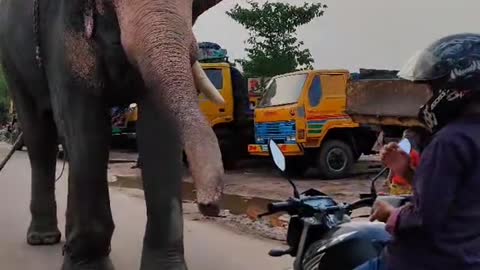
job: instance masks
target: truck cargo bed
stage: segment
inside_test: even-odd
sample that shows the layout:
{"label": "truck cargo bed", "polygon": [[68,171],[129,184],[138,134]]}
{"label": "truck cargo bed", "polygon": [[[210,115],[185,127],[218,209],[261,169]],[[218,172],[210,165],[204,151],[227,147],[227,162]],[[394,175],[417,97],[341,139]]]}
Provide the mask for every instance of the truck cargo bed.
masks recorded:
{"label": "truck cargo bed", "polygon": [[417,116],[419,108],[430,98],[430,92],[427,86],[422,84],[415,84],[405,80],[395,79],[368,79],[366,80],[352,80],[349,84],[347,91],[346,111],[354,121],[364,124],[406,126],[422,126]]}

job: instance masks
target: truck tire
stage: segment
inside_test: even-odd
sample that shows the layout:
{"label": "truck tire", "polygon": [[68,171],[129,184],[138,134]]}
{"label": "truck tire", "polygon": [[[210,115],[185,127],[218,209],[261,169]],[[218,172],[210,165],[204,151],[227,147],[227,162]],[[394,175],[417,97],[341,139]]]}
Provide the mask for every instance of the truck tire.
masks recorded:
{"label": "truck tire", "polygon": [[354,164],[355,160],[352,148],[350,145],[340,140],[328,140],[322,144],[317,159],[317,165],[320,172],[323,177],[327,179],[334,179],[343,178],[349,175]]}

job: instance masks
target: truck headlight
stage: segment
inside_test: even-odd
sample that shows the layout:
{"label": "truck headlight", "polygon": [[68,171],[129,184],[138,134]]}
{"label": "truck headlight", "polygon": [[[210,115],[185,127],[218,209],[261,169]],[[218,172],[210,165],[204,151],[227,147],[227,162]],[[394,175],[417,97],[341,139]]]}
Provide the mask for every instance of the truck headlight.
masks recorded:
{"label": "truck headlight", "polygon": [[294,136],[287,136],[286,139],[286,141],[293,142],[297,141],[296,140],[296,137]]}

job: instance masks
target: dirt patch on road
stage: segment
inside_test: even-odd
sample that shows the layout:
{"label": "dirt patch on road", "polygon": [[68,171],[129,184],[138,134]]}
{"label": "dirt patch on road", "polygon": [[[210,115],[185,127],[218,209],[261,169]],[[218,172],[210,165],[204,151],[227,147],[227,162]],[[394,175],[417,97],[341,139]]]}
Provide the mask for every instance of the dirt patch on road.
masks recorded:
{"label": "dirt patch on road", "polygon": [[[186,168],[184,172],[183,196],[184,202],[184,213],[186,218],[208,222],[215,222],[223,225],[237,232],[241,232],[255,235],[270,239],[285,241],[286,229],[289,220],[287,215],[278,215],[256,219],[257,215],[266,211],[266,205],[270,202],[284,200],[292,195],[292,189],[288,182],[284,179],[271,167],[261,165],[259,166],[249,166],[233,171],[227,171],[225,179],[225,194],[221,203],[222,217],[216,218],[208,218],[201,215],[194,204],[195,198],[195,190],[190,176]],[[370,178],[375,170],[370,173],[358,174],[352,178],[336,180],[324,180],[313,177],[295,180],[300,192],[312,188],[319,190],[333,197],[339,203],[356,201],[360,193],[370,192]],[[109,165],[109,180],[114,188],[119,188],[128,193],[134,193],[138,196],[143,196],[140,170],[130,168],[135,164],[115,163]],[[362,215],[368,213],[368,209],[363,209],[357,214]]]}
{"label": "dirt patch on road", "polygon": [[[233,231],[239,233],[243,233],[257,236],[272,240],[285,241],[286,237],[286,232],[288,219],[283,216],[277,219],[282,223],[280,223],[273,225],[270,218],[267,217],[259,219],[253,219],[247,214],[240,214],[236,215],[225,209],[221,211],[220,217],[205,217],[199,212],[196,204],[190,201],[184,201],[183,208],[184,217],[190,220],[208,222],[213,222],[220,224]],[[114,186],[110,188],[116,189],[130,196],[144,199],[144,195],[142,190],[134,188]]]}

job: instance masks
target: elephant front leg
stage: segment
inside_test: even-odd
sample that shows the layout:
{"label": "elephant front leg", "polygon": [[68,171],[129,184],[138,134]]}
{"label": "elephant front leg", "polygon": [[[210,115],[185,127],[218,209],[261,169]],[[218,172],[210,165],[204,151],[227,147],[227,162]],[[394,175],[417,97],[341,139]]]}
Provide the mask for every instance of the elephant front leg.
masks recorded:
{"label": "elephant front leg", "polygon": [[[31,169],[31,199],[30,203],[31,221],[27,233],[27,243],[31,245],[52,245],[58,243],[61,238],[61,234],[57,226],[57,210],[55,196],[55,176],[57,147],[56,142],[57,137],[56,128],[52,114],[47,112],[40,113],[36,107],[36,103],[28,93],[28,86],[17,83],[20,81],[11,78],[15,78],[14,74],[10,74],[9,69],[5,69],[5,73],[15,103],[16,109],[23,133],[24,142],[27,147]],[[35,90],[41,90],[40,86],[36,86]]]}
{"label": "elephant front leg", "polygon": [[57,118],[62,119],[62,129],[65,133],[65,142],[69,157],[68,196],[66,219],[66,243],[64,247],[64,257],[63,270],[83,270],[92,269],[99,270],[114,269],[109,258],[111,239],[114,229],[114,225],[111,212],[107,178],[107,167],[111,132],[108,112],[100,98],[77,91],[70,91],[64,99]]}
{"label": "elephant front leg", "polygon": [[173,119],[169,118],[167,111],[158,111],[150,100],[142,100],[139,105],[139,120],[137,124],[137,141],[142,162],[142,173],[147,212],[147,222],[144,239],[141,263],[141,270],[187,270],[184,257],[183,236],[183,221],[181,196],[182,174],[182,147],[178,130]]}
{"label": "elephant front leg", "polygon": [[27,242],[31,245],[52,245],[60,242],[61,234],[57,226],[57,210],[55,198],[55,175],[57,147],[57,142],[56,129],[52,118],[44,116],[39,118],[33,123],[26,123],[24,130],[24,138],[28,150],[32,171],[31,199],[30,208],[32,219],[27,234]]}

